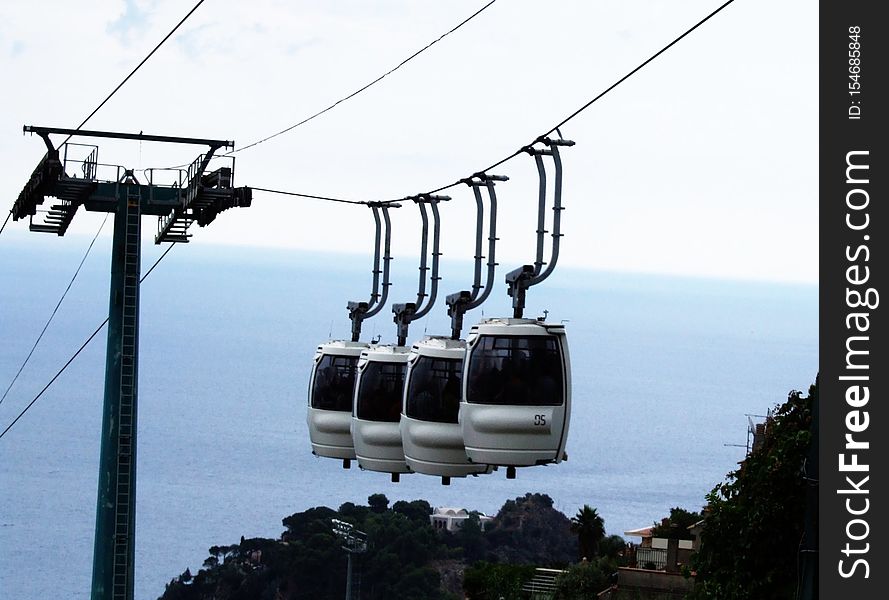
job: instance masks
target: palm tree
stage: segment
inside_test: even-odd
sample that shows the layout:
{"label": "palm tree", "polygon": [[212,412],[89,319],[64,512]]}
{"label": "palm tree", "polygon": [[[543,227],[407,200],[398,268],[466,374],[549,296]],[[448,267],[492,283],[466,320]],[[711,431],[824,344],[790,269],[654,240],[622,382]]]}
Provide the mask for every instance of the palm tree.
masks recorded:
{"label": "palm tree", "polygon": [[581,558],[585,558],[590,559],[598,555],[598,544],[605,536],[604,521],[595,508],[585,504],[571,520],[571,531],[578,536]]}

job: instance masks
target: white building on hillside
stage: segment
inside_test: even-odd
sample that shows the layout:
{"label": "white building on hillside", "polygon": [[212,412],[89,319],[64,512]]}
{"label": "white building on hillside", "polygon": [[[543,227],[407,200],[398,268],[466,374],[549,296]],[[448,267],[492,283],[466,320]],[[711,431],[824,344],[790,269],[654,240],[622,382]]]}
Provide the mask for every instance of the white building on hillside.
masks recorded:
{"label": "white building on hillside", "polygon": [[[464,509],[448,507],[437,507],[430,517],[431,526],[435,529],[444,529],[452,532],[462,528],[464,522],[470,517],[470,513]],[[482,514],[478,514],[479,523],[483,532],[486,528],[487,524],[493,521],[493,518]]]}

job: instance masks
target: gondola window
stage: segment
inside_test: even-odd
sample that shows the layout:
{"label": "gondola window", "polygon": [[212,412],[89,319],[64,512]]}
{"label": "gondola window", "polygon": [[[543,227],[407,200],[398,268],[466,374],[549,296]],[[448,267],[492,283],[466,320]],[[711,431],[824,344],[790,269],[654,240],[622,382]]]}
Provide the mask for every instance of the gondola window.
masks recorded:
{"label": "gondola window", "polygon": [[564,400],[562,356],[559,341],[553,337],[531,337],[483,336],[475,346],[470,357],[467,392],[467,402],[479,404],[537,406],[561,406]]}
{"label": "gondola window", "polygon": [[405,412],[408,417],[420,420],[443,423],[457,423],[461,391],[461,380],[462,360],[438,359],[420,356],[412,367]]}
{"label": "gondola window", "polygon": [[351,412],[352,397],[358,357],[352,356],[342,356],[324,355],[317,364],[311,404],[312,408],[347,412]]}
{"label": "gondola window", "polygon": [[361,376],[357,400],[357,410],[356,415],[358,419],[382,422],[398,422],[400,418],[402,396],[406,365],[402,363],[369,362]]}

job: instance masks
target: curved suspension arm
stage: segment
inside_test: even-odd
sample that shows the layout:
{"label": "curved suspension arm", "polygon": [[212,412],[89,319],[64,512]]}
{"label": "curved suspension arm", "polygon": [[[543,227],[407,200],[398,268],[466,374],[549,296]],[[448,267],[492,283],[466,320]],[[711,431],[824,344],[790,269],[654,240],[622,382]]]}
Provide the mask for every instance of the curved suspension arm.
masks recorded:
{"label": "curved suspension arm", "polygon": [[367,304],[370,310],[379,298],[380,268],[381,242],[381,223],[378,206],[371,206],[375,223],[375,243],[374,248],[373,277],[372,290],[370,298]]}
{"label": "curved suspension arm", "polygon": [[[553,158],[555,169],[555,177],[553,210],[552,252],[550,260],[545,270],[540,274],[540,263],[535,263],[535,275],[528,286],[533,286],[547,279],[553,271],[558,261],[561,237],[560,228],[561,214],[564,209],[561,204],[562,186],[562,165],[558,145],[573,145],[573,141],[569,144],[560,144],[552,140],[550,147],[550,152]],[[543,236],[544,232],[542,226],[544,218],[545,204],[544,196],[542,195],[539,209],[538,226],[538,262],[542,257]],[[541,190],[545,184],[545,175],[542,175]],[[536,155],[537,162],[542,166],[542,159]]]}
{"label": "curved suspension arm", "polygon": [[545,226],[546,186],[546,172],[542,157],[543,153],[550,153],[547,151],[538,151],[534,155],[539,177],[538,212],[537,228],[536,232],[537,236],[536,259],[534,263],[534,276],[538,275],[542,267],[545,263],[543,261]]}
{"label": "curved suspension arm", "polygon": [[[451,318],[451,338],[456,340],[460,339],[465,312],[481,305],[488,297],[492,289],[497,264],[495,260],[497,209],[497,200],[494,186],[496,181],[508,181],[507,177],[481,173],[463,181],[473,189],[476,202],[476,237],[474,261],[474,281],[471,292],[466,290],[447,295],[448,314]],[[484,205],[480,189],[483,184],[487,189],[489,198],[487,279],[482,292],[481,278],[482,244],[482,236],[484,220]]]}
{"label": "curved suspension arm", "polygon": [[429,201],[433,216],[432,264],[430,282],[430,293],[425,304],[421,307],[426,294],[422,293],[425,288],[426,238],[427,222],[425,210],[422,203],[420,205],[424,220],[423,258],[421,264],[421,281],[420,288],[421,292],[418,296],[417,308],[412,320],[420,319],[427,314],[436,301],[439,277],[440,237],[440,221],[437,200]]}
{"label": "curved suspension arm", "polygon": [[378,292],[378,287],[380,272],[379,268],[380,246],[380,241],[379,218],[376,207],[374,207],[374,213],[377,224],[373,292],[371,297],[371,301],[368,306],[370,310],[365,314],[365,318],[369,318],[374,316],[380,311],[387,301],[388,293],[390,285],[391,237],[391,223],[388,211],[389,205],[383,205],[381,208],[385,224],[384,229],[383,265],[382,272],[383,283],[382,284],[382,297]]}
{"label": "curved suspension arm", "polygon": [[426,295],[425,291],[426,283],[426,272],[428,271],[427,260],[429,222],[425,205],[422,201],[416,200],[420,212],[422,224],[421,237],[419,276],[417,299],[415,305],[417,307],[421,306]]}
{"label": "curved suspension arm", "polygon": [[[369,301],[365,302],[355,301],[348,301],[347,308],[352,325],[351,340],[355,342],[359,341],[363,320],[377,314],[385,304],[388,296],[388,290],[390,285],[389,272],[391,237],[391,223],[388,211],[390,207],[400,208],[400,204],[388,203],[389,204],[371,203],[367,205],[372,209],[375,222],[375,244],[372,291]],[[381,240],[384,242],[382,253],[383,267],[380,271]],[[381,227],[380,211],[382,211],[384,227]],[[380,276],[382,272],[382,296],[380,292]]]}
{"label": "curved suspension arm", "polygon": [[482,243],[484,212],[483,202],[480,190],[478,185],[471,185],[474,194],[476,205],[476,231],[474,261],[474,276],[470,299],[474,301],[477,297],[481,288]]}
{"label": "curved suspension arm", "polygon": [[[434,304],[437,297],[439,261],[440,222],[437,202],[444,200],[450,200],[448,196],[436,196],[425,194],[412,198],[419,206],[422,222],[420,262],[420,272],[417,299],[416,303],[405,303],[393,304],[392,309],[397,327],[397,337],[399,347],[405,345],[407,338],[409,325],[413,321],[426,315]],[[433,224],[432,262],[430,281],[430,295],[426,295],[426,273],[429,269],[427,260],[428,246],[429,222],[425,204],[432,206]]]}
{"label": "curved suspension arm", "polygon": [[[495,179],[493,177],[486,179],[486,185],[489,197],[489,223],[487,277],[486,283],[482,295],[478,297],[473,297],[472,301],[466,305],[465,310],[470,310],[479,306],[488,298],[493,287],[496,263],[495,260],[495,247],[497,239],[496,234],[497,210],[497,201],[494,186],[494,181],[499,180],[506,181],[505,176],[501,179]],[[474,296],[478,294],[474,288]]]}
{"label": "curved suspension arm", "polygon": [[[526,292],[528,288],[545,280],[551,275],[558,261],[561,233],[560,229],[562,206],[561,202],[562,182],[562,166],[559,150],[559,146],[573,146],[575,142],[568,140],[543,138],[538,140],[546,145],[548,149],[537,149],[530,147],[523,149],[534,157],[537,165],[540,183],[539,191],[536,259],[534,265],[524,265],[508,273],[505,280],[508,285],[508,293],[513,299],[514,318],[522,318],[524,309]],[[549,264],[543,262],[543,237],[545,233],[545,217],[546,173],[542,157],[544,155],[552,155],[555,168],[555,177],[553,207],[553,215],[552,250]],[[547,265],[545,270],[540,271],[545,263]]]}

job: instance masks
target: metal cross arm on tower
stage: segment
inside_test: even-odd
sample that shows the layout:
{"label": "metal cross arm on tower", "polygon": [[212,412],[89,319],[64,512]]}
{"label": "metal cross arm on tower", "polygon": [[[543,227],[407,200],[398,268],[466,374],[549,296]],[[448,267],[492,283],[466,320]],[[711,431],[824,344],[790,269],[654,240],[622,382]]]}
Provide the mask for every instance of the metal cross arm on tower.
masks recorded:
{"label": "metal cross arm on tower", "polygon": [[211,146],[214,150],[221,147],[234,148],[234,141],[184,137],[151,135],[141,133],[137,134],[89,130],[31,126],[25,125],[22,132],[38,134],[46,140],[49,134],[58,134],[83,137],[94,137],[170,143],[174,143]]}
{"label": "metal cross arm on tower", "polygon": [[[253,192],[249,187],[233,188],[234,158],[228,157],[229,164],[208,173],[207,167],[216,149],[222,147],[233,147],[233,141],[57,128],[26,126],[22,130],[41,136],[48,150],[38,164],[13,205],[13,220],[30,217],[30,231],[64,235],[76,212],[82,206],[89,211],[116,212],[120,198],[139,199],[140,213],[157,216],[159,220],[155,242],[188,242],[187,230],[193,222],[206,227],[219,213],[230,208],[251,206]],[[52,134],[188,144],[207,145],[210,149],[197,157],[187,169],[145,169],[146,182],[138,181],[133,171],[122,166],[98,163],[98,146],[65,142],[56,149],[48,137]],[[59,200],[39,219],[35,220],[39,207],[49,197]]]}

